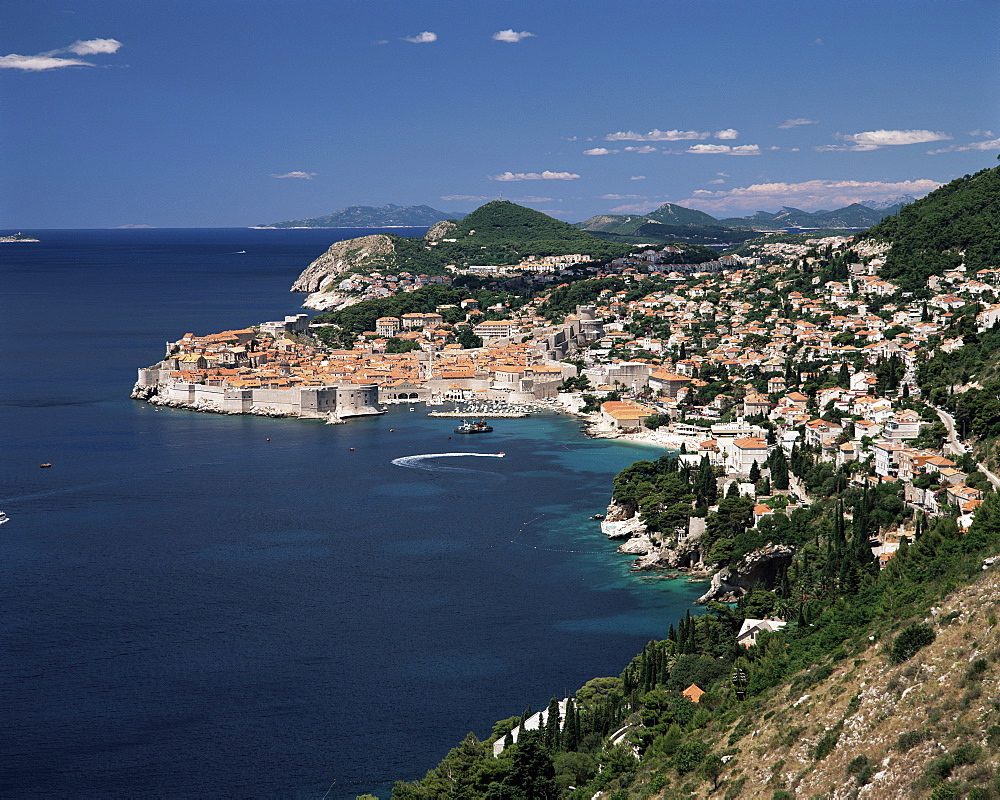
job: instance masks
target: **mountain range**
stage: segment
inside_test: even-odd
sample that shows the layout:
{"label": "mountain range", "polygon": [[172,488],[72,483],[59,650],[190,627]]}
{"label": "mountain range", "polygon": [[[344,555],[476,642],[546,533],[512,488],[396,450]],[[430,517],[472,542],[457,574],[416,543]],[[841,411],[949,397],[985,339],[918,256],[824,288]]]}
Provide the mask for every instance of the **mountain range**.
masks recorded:
{"label": "mountain range", "polygon": [[264,224],[256,227],[265,228],[312,228],[417,227],[430,226],[439,221],[447,219],[462,219],[465,215],[461,213],[443,212],[425,205],[402,207],[391,203],[381,207],[359,206],[350,206],[320,217]]}
{"label": "mountain range", "polygon": [[759,211],[748,217],[718,219],[706,213],[667,202],[648,214],[617,215],[609,214],[595,216],[575,226],[601,237],[624,241],[643,239],[663,241],[670,239],[680,239],[708,244],[725,243],[736,244],[761,231],[779,231],[792,228],[829,229],[853,228],[861,229],[873,226],[886,217],[897,214],[904,205],[913,201],[913,197],[905,196],[886,201],[869,201],[853,204],[833,211],[823,210],[809,212],[785,206],[778,212]]}

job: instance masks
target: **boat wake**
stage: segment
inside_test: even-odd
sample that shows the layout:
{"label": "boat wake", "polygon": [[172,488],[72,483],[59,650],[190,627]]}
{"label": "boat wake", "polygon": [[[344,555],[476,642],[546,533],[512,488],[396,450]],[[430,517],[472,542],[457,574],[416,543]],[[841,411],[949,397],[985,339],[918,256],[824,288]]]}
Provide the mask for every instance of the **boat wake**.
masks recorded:
{"label": "boat wake", "polygon": [[417,469],[435,472],[481,472],[483,471],[442,465],[434,462],[438,459],[466,457],[495,458],[503,458],[505,453],[479,453],[457,452],[455,453],[444,453],[413,455],[393,459],[391,463],[397,466],[413,469]]}

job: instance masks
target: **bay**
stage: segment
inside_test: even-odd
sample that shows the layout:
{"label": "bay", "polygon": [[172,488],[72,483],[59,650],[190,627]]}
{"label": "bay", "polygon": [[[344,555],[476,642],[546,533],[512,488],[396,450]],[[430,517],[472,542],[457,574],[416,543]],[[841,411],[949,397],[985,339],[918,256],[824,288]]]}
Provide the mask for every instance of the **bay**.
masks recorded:
{"label": "bay", "polygon": [[[245,326],[298,312],[302,297],[286,291],[300,270],[335,241],[372,230],[156,230],[34,231],[42,243],[0,245],[0,428],[0,506],[12,519],[0,529],[0,745],[0,796],[13,797],[352,797],[367,791],[386,797],[394,780],[418,778],[470,730],[484,738],[493,722],[572,691],[592,677],[617,674],[648,639],[662,635],[697,595],[697,586],[634,574],[588,517],[606,506],[613,474],[636,459],[659,453],[636,445],[585,439],[574,418],[555,415],[496,421],[492,436],[455,437],[453,420],[428,418],[422,405],[332,427],[317,422],[217,416],[148,406],[128,399],[137,369],[161,358],[165,340]],[[408,455],[503,452],[504,459],[457,456],[392,463]]]}

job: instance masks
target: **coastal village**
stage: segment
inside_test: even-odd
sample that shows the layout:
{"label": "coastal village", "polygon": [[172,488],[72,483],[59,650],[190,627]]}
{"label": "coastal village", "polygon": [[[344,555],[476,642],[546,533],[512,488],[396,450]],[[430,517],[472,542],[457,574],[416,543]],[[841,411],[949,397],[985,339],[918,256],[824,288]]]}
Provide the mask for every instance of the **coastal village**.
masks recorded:
{"label": "coastal village", "polygon": [[[340,421],[352,416],[381,413],[388,403],[458,404],[458,409],[547,407],[585,416],[592,435],[627,439],[681,451],[681,460],[711,463],[724,493],[731,487],[755,500],[754,522],[810,502],[807,490],[793,476],[788,487],[773,487],[769,467],[774,451],[807,447],[835,468],[846,467],[856,483],[898,483],[907,504],[927,515],[956,511],[962,528],[969,526],[992,474],[972,460],[946,416],[921,399],[914,370],[935,351],[950,352],[963,344],[949,332],[955,310],[975,303],[980,332],[1000,320],[999,268],[968,273],[960,267],[928,282],[932,298],[910,303],[896,285],[879,277],[883,252],[854,245],[848,236],[759,244],[750,255],[728,255],[704,264],[662,264],[678,247],[646,248],[604,264],[590,263],[587,255],[527,260],[516,271],[532,267],[557,290],[559,277],[620,278],[626,289],[598,291],[594,301],[555,321],[543,314],[551,292],[543,291],[514,311],[501,304],[484,309],[472,298],[428,312],[378,318],[375,330],[361,333],[350,350],[325,347],[306,313],[249,328],[205,335],[189,333],[168,344],[162,361],[141,371],[133,396],[149,402],[224,413],[247,413]],[[702,553],[678,560],[675,552],[649,541],[638,518],[610,518],[603,523],[605,534],[626,540],[621,551],[639,556],[636,569],[696,568]],[[450,278],[375,273],[350,277],[360,294],[409,292]],[[839,258],[846,269],[836,281],[812,277],[809,292],[788,290],[797,271],[812,271]],[[912,530],[887,531],[874,552],[883,566]],[[482,347],[465,348],[456,340],[466,329],[482,340]],[[660,288],[647,294],[631,290],[652,278]],[[508,275],[512,268],[480,268],[479,275]],[[746,292],[764,277],[772,280],[752,298]],[[688,535],[697,533],[700,520],[693,517]]]}

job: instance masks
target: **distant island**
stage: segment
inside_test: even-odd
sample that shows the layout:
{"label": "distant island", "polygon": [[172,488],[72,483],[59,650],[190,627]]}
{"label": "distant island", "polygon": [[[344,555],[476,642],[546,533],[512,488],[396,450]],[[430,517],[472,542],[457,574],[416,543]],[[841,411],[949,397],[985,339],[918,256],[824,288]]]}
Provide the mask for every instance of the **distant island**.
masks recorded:
{"label": "distant island", "polygon": [[0,243],[23,242],[32,242],[36,243],[41,241],[40,240],[19,232],[16,234],[5,236],[0,236]]}
{"label": "distant island", "polygon": [[465,214],[440,211],[425,205],[402,207],[391,203],[381,207],[359,206],[350,206],[320,217],[265,224],[253,227],[272,229],[303,228],[354,228],[373,227],[428,227],[442,220],[463,218]]}

